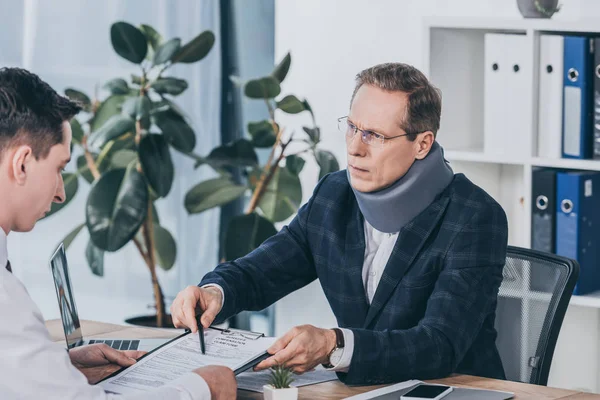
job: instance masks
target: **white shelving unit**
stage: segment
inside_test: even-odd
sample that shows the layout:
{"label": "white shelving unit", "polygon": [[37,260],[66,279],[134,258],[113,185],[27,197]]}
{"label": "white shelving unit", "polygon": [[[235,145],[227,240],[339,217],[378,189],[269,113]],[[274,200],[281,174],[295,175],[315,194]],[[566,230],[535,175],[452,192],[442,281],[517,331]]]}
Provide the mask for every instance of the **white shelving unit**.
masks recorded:
{"label": "white shelving unit", "polygon": [[[455,172],[463,172],[471,180],[485,190],[503,206],[509,222],[509,244],[530,248],[532,171],[536,167],[547,167],[567,169],[600,171],[600,160],[551,159],[538,157],[537,152],[539,85],[540,34],[598,33],[600,37],[600,23],[597,19],[566,22],[551,20],[464,18],[435,18],[424,19],[424,72],[442,92],[443,102],[441,128],[437,136]],[[510,133],[514,143],[510,143],[509,151],[492,153],[486,150],[485,113],[485,38],[486,33],[501,33],[519,35],[524,38],[527,48],[526,59],[521,60],[519,73],[525,74],[526,84],[513,94],[524,110],[525,119],[513,127]],[[600,293],[572,297],[552,365],[561,364],[560,374],[573,373],[566,377],[551,373],[551,384],[562,387],[577,388],[595,392],[600,392],[600,346],[591,342],[600,339]],[[501,288],[500,295],[521,301],[523,319],[536,318],[529,314],[536,302],[549,300],[549,294],[532,290],[527,282],[519,293]],[[589,323],[590,312],[596,320],[595,331],[584,337],[576,326],[565,326],[565,324],[580,324],[578,318],[586,318]],[[596,370],[584,379],[577,375],[577,368],[569,371],[568,365],[580,362],[579,356],[589,358],[587,365]],[[580,354],[562,350],[561,346],[575,346],[579,344],[589,349]],[[521,350],[521,365],[527,365],[527,348]],[[526,334],[527,324],[521,320],[521,332]],[[577,314],[577,318],[570,322],[569,315]],[[560,354],[570,354],[569,358]]]}

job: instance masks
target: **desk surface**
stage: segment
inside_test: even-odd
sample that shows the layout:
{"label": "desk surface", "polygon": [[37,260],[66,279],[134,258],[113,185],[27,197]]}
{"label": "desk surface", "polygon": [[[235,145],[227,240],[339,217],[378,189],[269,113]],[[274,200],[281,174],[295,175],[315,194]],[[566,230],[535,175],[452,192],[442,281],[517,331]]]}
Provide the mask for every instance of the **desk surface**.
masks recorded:
{"label": "desk surface", "polygon": [[[528,399],[545,400],[557,399],[580,400],[600,400],[600,395],[514,382],[497,380],[464,375],[456,375],[448,378],[437,380],[431,382],[441,383],[458,387],[468,387],[506,391],[515,393],[515,399],[520,400]],[[182,332],[181,330],[140,328],[88,321],[82,321],[82,330],[86,338],[97,336],[108,337],[137,338],[164,338],[173,337]],[[378,388],[383,386],[348,387],[338,381],[333,381],[299,388],[299,399],[340,399]],[[58,341],[64,340],[64,337],[60,320],[51,320],[46,323],[53,340]],[[263,399],[263,394],[239,390],[237,399]]]}

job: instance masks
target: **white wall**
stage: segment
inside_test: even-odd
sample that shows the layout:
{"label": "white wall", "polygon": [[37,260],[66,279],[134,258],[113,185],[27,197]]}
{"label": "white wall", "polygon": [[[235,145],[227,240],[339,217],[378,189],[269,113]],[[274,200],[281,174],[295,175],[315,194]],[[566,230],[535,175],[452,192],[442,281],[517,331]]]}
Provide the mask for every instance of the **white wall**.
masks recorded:
{"label": "white wall", "polygon": [[[300,1],[278,0],[276,4],[276,60],[280,59],[288,50],[292,51],[292,67],[283,88],[284,94],[289,92],[308,99],[322,128],[323,145],[337,156],[343,169],[346,162],[344,141],[336,131],[336,118],[347,114],[355,74],[365,68],[381,62],[400,61],[422,68],[424,52],[422,18],[428,16],[457,16],[521,18],[515,0],[380,0],[376,1],[356,0],[308,0]],[[563,332],[559,340],[549,385],[578,388],[590,391],[598,391],[597,331],[590,335],[583,346],[594,345],[588,360],[575,360],[569,358],[568,335],[580,331],[579,321],[591,321],[587,326],[598,330],[598,313],[597,309],[580,308],[568,311]],[[276,306],[276,333],[281,334],[294,325],[309,323],[324,327],[336,326],[336,322],[319,285],[316,281],[307,287],[282,299]],[[600,3],[593,0],[568,0],[554,19],[600,18]],[[318,173],[315,163],[308,163],[302,175],[304,188],[313,188]],[[306,191],[303,198],[307,200],[311,193]]]}

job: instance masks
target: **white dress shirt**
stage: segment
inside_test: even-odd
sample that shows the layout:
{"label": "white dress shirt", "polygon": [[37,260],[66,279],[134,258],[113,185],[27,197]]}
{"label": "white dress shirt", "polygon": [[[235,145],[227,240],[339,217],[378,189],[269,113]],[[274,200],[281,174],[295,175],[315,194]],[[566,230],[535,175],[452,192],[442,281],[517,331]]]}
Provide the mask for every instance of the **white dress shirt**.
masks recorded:
{"label": "white dress shirt", "polygon": [[[364,223],[365,245],[365,250],[362,274],[362,279],[366,295],[369,305],[372,301],[386,265],[390,257],[397,240],[399,232],[393,233],[384,233],[377,230],[368,223],[365,218]],[[354,338],[353,333],[350,329],[341,328],[344,338],[344,349],[339,362],[333,366],[330,370],[342,372],[347,372],[350,365],[354,349]],[[223,301],[221,309],[224,303],[224,291],[219,285],[213,284],[207,284],[202,287],[216,287],[221,291]]]}
{"label": "white dress shirt", "polygon": [[[190,373],[167,385],[150,392],[133,395],[118,396],[105,393],[101,387],[89,385],[85,376],[72,365],[64,343],[53,343],[47,330],[41,313],[27,292],[23,284],[12,274],[5,269],[7,254],[6,235],[0,227],[0,322],[0,353],[2,360],[0,364],[0,399],[49,399],[71,400],[78,399],[101,400],[118,399],[129,400],[146,399],[150,400],[167,399],[209,400],[211,396],[207,383],[195,373]],[[13,271],[21,266],[13,265]]]}

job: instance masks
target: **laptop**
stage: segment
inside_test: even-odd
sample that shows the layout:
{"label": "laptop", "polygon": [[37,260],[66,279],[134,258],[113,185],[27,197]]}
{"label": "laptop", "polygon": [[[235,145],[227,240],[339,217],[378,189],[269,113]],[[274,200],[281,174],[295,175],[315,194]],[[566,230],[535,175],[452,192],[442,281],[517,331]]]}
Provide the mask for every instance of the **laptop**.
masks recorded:
{"label": "laptop", "polygon": [[50,264],[57,296],[62,323],[68,348],[72,348],[95,343],[104,343],[118,350],[136,350],[149,351],[169,341],[171,339],[128,339],[102,338],[89,340],[84,338],[81,328],[68,270],[66,255],[63,242],[61,242],[53,254],[50,260]]}

